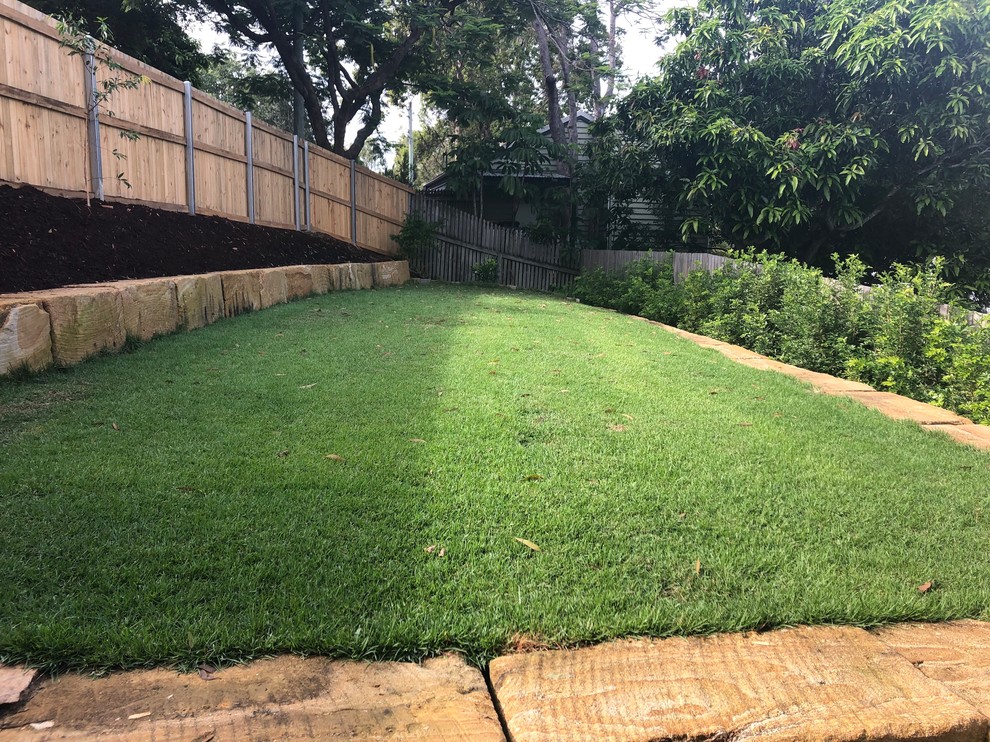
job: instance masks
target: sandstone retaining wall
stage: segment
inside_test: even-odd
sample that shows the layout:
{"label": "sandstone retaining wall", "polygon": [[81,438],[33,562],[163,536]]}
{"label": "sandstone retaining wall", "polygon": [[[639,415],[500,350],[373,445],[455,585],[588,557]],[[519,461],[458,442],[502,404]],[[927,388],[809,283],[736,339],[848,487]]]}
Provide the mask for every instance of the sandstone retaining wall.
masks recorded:
{"label": "sandstone retaining wall", "polygon": [[372,264],[312,265],[223,272],[186,276],[114,282],[0,296],[0,377],[22,368],[36,372],[52,365],[71,366],[101,352],[120,350],[127,338],[145,340],[183,328],[191,330],[203,327],[219,319],[334,290],[397,286],[409,280],[408,262],[400,261]]}

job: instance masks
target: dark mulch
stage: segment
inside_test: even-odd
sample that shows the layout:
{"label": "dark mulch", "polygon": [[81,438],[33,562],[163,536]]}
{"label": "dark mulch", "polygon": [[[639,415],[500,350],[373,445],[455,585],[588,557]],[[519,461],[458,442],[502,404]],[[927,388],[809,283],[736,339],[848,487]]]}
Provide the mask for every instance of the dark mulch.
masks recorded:
{"label": "dark mulch", "polygon": [[89,208],[84,200],[56,197],[29,187],[0,186],[0,293],[46,289],[68,284],[189,274],[213,271],[305,264],[356,262],[376,262],[389,258],[328,236],[259,226],[214,217],[198,216],[129,204],[92,202]]}

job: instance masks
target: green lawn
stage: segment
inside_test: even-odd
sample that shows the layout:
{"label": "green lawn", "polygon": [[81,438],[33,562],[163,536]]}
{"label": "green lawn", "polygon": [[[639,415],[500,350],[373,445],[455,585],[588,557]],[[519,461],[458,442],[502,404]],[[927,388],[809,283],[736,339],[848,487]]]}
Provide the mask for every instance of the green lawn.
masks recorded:
{"label": "green lawn", "polygon": [[[478,661],[502,650],[516,632],[554,643],[593,641],[620,635],[694,633],[811,622],[870,624],[892,620],[987,616],[990,595],[990,456],[843,400],[818,395],[790,378],[741,366],[641,321],[546,296],[457,287],[429,286],[326,295],[154,341],[130,353],[0,386],[0,658],[62,668],[229,660],[282,651],[410,659],[456,646]],[[915,588],[930,579],[936,586],[924,595]],[[515,537],[540,545],[535,553]]]}

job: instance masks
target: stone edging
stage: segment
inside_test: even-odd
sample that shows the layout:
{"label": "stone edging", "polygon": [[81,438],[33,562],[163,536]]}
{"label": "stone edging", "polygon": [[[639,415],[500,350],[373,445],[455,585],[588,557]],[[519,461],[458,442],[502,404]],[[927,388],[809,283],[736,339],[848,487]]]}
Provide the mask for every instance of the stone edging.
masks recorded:
{"label": "stone edging", "polygon": [[139,670],[96,678],[74,673],[43,679],[33,669],[0,667],[0,740],[93,738],[134,739],[357,739],[526,741],[615,739],[633,742],[674,742],[686,740],[831,740],[835,742],[928,741],[986,742],[990,721],[990,624],[974,620],[937,624],[897,624],[870,631],[855,627],[821,626],[662,639],[626,639],[578,649],[528,652],[495,658],[484,672],[451,654],[417,663],[356,661],[287,655],[185,676],[167,669]]}
{"label": "stone edging", "polygon": [[700,346],[713,349],[737,363],[761,370],[772,370],[811,384],[820,392],[832,396],[841,396],[858,402],[896,420],[910,420],[929,430],[944,433],[956,441],[990,451],[990,426],[981,425],[948,410],[892,393],[879,391],[865,384],[805,369],[778,361],[741,347],[639,317],[635,318],[661,327],[667,331],[691,341]]}
{"label": "stone edging", "polygon": [[318,264],[217,272],[204,274],[101,283],[14,294],[0,294],[0,377],[23,367],[35,372],[51,366],[71,366],[104,351],[119,351],[128,338],[146,340],[182,329],[195,330],[218,320],[312,295],[347,289],[363,289],[401,285],[410,279],[408,261],[390,261],[375,263]]}

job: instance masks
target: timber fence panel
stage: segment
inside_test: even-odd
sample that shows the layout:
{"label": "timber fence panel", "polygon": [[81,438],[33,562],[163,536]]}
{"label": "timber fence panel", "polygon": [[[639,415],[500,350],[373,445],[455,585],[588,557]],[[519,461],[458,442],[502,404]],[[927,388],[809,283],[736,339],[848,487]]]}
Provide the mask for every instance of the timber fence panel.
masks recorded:
{"label": "timber fence panel", "polygon": [[[308,229],[352,241],[382,253],[395,254],[398,246],[391,240],[406,216],[412,189],[303,141],[293,150],[293,136],[258,121],[248,122],[248,115],[197,90],[190,90],[187,111],[186,84],[114,49],[100,48],[124,69],[115,71],[97,63],[95,86],[110,78],[139,80],[135,87],[117,87],[93,117],[85,59],[62,46],[55,20],[15,0],[0,0],[0,182],[31,185],[66,195],[102,194],[104,198],[244,220],[281,228]],[[359,179],[361,191],[351,187]]]}
{"label": "timber fence panel", "polygon": [[412,261],[413,269],[429,278],[455,282],[475,281],[474,269],[485,261],[494,259],[498,267],[498,280],[500,284],[530,290],[547,291],[570,284],[578,271],[564,259],[559,246],[542,244],[531,240],[522,230],[505,227],[488,222],[479,217],[441,203],[419,194],[414,200],[413,210],[423,218],[438,225],[437,235],[432,249]]}
{"label": "timber fence panel", "polygon": [[85,191],[89,175],[86,164],[87,138],[85,70],[81,56],[71,57],[61,45],[54,20],[24,5],[7,0],[0,0],[0,180],[68,191]]}

